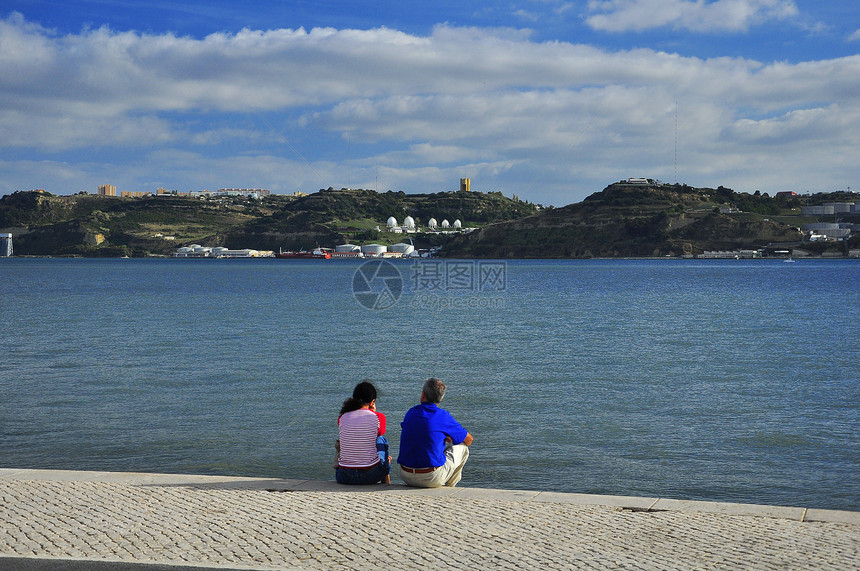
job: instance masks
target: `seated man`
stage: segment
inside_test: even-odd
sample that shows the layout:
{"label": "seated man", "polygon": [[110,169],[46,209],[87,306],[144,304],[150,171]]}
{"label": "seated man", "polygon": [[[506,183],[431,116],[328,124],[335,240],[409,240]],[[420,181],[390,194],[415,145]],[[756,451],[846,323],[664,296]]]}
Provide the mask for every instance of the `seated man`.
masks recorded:
{"label": "seated man", "polygon": [[406,413],[402,426],[399,455],[397,461],[400,466],[400,476],[407,485],[419,487],[428,487],[455,486],[460,480],[463,467],[469,455],[469,448],[474,438],[453,417],[450,413],[438,406],[445,394],[446,386],[440,379],[430,378],[424,384],[420,399],[420,404],[413,407]]}

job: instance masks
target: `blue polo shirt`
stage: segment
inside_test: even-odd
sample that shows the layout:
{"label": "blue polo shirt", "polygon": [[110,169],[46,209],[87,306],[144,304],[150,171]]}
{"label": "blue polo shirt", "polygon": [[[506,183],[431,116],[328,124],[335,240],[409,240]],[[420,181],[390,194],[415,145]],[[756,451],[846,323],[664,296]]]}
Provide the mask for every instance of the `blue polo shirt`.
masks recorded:
{"label": "blue polo shirt", "polygon": [[407,412],[401,425],[402,429],[397,463],[412,468],[423,468],[443,466],[446,462],[445,449],[445,438],[450,437],[454,445],[463,443],[468,433],[453,417],[449,412],[439,407],[433,403],[424,402],[413,407]]}

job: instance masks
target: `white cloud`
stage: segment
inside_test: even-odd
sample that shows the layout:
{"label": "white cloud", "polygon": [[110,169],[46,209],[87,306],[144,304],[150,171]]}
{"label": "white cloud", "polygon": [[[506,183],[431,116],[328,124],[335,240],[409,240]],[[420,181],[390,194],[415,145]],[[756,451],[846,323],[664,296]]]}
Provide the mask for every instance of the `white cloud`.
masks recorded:
{"label": "white cloud", "polygon": [[779,20],[797,16],[798,10],[794,0],[589,0],[586,23],[594,29],[611,32],[639,31],[662,27],[669,27],[709,32],[734,32],[745,31],[754,25],[770,20]]}
{"label": "white cloud", "polygon": [[[740,58],[699,59],[645,49],[612,51],[564,42],[533,42],[527,30],[436,27],[429,36],[414,36],[394,30],[249,30],[197,39],[96,29],[61,37],[15,16],[0,22],[0,145],[6,159],[2,192],[37,186],[74,192],[111,179],[134,191],[149,183],[170,188],[257,186],[285,192],[363,184],[373,189],[378,174],[384,187],[418,193],[447,188],[467,171],[478,188],[497,189],[543,203],[567,204],[619,178],[644,175],[671,180],[674,172],[675,117],[677,104],[679,178],[692,184],[763,188],[761,166],[780,162],[780,172],[768,174],[782,188],[797,180],[847,180],[846,185],[860,187],[856,152],[860,130],[860,56],[798,63],[763,63]],[[41,154],[53,157],[58,166],[39,170],[49,181],[27,183]],[[56,157],[88,156],[87,163],[67,164]],[[341,136],[349,131],[352,151],[348,161]],[[95,159],[108,150],[112,157],[100,165]]]}
{"label": "white cloud", "polygon": [[856,41],[860,40],[860,29],[857,29],[850,37],[849,35],[848,41]]}
{"label": "white cloud", "polygon": [[523,21],[530,22],[536,22],[541,18],[540,14],[535,13],[520,9],[513,12],[514,16]]}

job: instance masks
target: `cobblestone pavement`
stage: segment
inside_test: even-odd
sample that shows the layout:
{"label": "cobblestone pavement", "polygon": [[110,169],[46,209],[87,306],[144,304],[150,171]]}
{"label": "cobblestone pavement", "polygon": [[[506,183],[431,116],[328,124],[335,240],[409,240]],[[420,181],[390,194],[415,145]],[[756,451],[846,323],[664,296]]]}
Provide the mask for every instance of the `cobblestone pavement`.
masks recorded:
{"label": "cobblestone pavement", "polygon": [[860,569],[860,518],[856,512],[818,512],[824,521],[806,521],[812,510],[771,513],[770,508],[744,510],[740,505],[697,502],[674,504],[681,509],[657,509],[657,500],[470,489],[416,490],[400,486],[342,487],[332,483],[195,477],[172,480],[75,477],[75,473],[13,474],[0,469],[0,556],[126,561],[257,569],[483,569],[539,569],[601,568],[664,569],[731,568]]}

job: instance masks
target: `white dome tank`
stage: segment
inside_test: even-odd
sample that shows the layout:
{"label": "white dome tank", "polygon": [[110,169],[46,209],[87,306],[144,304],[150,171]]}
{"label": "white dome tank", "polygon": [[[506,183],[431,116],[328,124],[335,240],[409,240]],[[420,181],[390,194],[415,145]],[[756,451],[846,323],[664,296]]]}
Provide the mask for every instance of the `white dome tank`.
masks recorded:
{"label": "white dome tank", "polygon": [[390,227],[394,227],[398,225],[395,217],[392,216],[388,218],[387,223],[387,225],[390,229]]}
{"label": "white dome tank", "polygon": [[387,252],[387,247],[383,245],[375,244],[371,244],[360,247],[363,254],[382,254]]}
{"label": "white dome tank", "polygon": [[428,226],[431,228],[436,228],[438,224],[437,220],[434,218],[430,218],[430,219],[428,222]]}
{"label": "white dome tank", "polygon": [[455,220],[452,226],[453,228],[458,229],[462,228],[462,224],[460,220],[458,219],[456,220]]}
{"label": "white dome tank", "polygon": [[449,220],[445,219],[442,221],[442,228],[449,228],[450,226]]}
{"label": "white dome tank", "polygon": [[403,243],[400,243],[392,245],[387,249],[391,252],[399,252],[405,256],[411,254],[414,250],[414,246],[410,244]]}
{"label": "white dome tank", "polygon": [[410,229],[411,229],[415,227],[415,223],[414,219],[410,216],[407,216],[404,220],[404,226]]}

